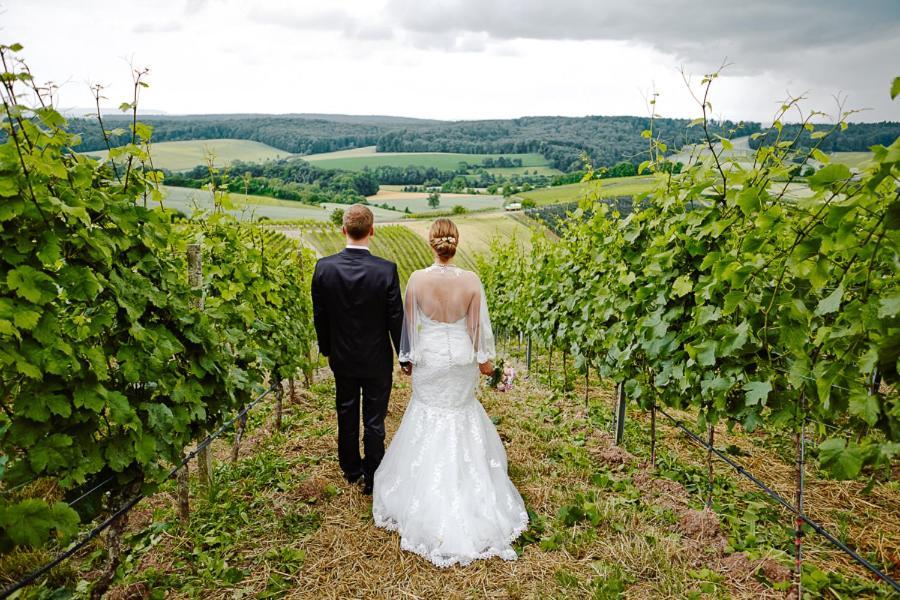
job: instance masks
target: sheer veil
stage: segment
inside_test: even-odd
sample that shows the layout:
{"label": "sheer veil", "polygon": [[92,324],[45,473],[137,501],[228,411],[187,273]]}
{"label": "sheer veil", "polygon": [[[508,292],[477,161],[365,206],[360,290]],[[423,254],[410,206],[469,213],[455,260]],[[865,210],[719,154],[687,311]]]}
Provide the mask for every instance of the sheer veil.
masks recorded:
{"label": "sheer veil", "polygon": [[428,321],[439,324],[455,324],[465,320],[472,343],[470,356],[459,358],[466,362],[476,361],[480,364],[495,358],[495,343],[490,321],[485,293],[482,283],[475,273],[453,266],[433,265],[425,269],[414,272],[407,283],[404,321],[401,338],[400,361],[416,364],[422,360],[420,336],[423,325]]}

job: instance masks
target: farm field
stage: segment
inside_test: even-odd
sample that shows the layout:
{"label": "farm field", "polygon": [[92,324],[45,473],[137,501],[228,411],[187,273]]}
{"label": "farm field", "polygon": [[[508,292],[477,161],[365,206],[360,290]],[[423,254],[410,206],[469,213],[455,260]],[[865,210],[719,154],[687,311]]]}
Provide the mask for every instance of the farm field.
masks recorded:
{"label": "farm field", "polygon": [[386,190],[382,187],[378,194],[367,197],[368,202],[375,205],[387,204],[397,211],[404,212],[407,207],[413,213],[421,213],[446,211],[457,205],[462,206],[469,210],[479,210],[491,208],[502,208],[504,204],[503,196],[492,195],[450,194],[451,193],[440,194],[440,204],[435,208],[431,208],[427,201],[428,194],[424,192],[407,192]]}
{"label": "farm field", "polygon": [[[521,221],[506,213],[487,213],[483,214],[456,216],[452,217],[460,232],[460,250],[469,255],[489,254],[491,241],[498,237],[506,240],[517,239],[526,249],[531,246],[532,229]],[[423,240],[427,240],[428,232],[431,223],[429,219],[406,220],[402,224],[419,235]]]}
{"label": "farm field", "polygon": [[[388,221],[392,221],[404,218],[404,213],[386,209],[376,206],[370,206],[368,207],[372,212],[376,223]],[[330,215],[333,210],[338,209],[346,209],[348,205],[336,203],[322,203],[322,206],[325,210],[326,215]]]}
{"label": "farm field", "polygon": [[[195,140],[160,142],[153,144],[153,162],[155,167],[174,171],[187,170],[199,165],[204,165],[209,151],[215,156],[215,165],[224,167],[237,160],[248,162],[259,162],[289,157],[291,154],[259,142],[234,139],[210,139],[208,140]],[[103,157],[107,155],[107,151],[93,151],[86,153],[92,156]]]}
{"label": "farm field", "polygon": [[[378,226],[370,244],[371,253],[397,263],[401,283],[404,287],[412,272],[425,267],[433,263],[433,255],[425,239],[403,225],[392,224]],[[317,225],[307,224],[295,228],[282,230],[287,236],[299,239],[303,244],[312,247],[320,257],[336,253],[345,247],[345,240],[339,229],[332,224]],[[458,253],[457,263],[464,268],[473,268],[474,264],[467,253]]]}
{"label": "farm field", "polygon": [[576,202],[590,195],[599,198],[614,196],[628,196],[642,193],[648,191],[653,185],[653,176],[636,176],[610,179],[543,188],[521,193],[517,197],[521,199],[529,199],[535,201],[537,205],[546,205]]}
{"label": "farm field", "polygon": [[[372,249],[375,254],[397,263],[401,274],[401,278],[404,283],[411,272],[433,263],[433,258],[427,242],[431,219],[404,220],[392,222],[379,222],[376,206],[376,234],[372,242]],[[460,231],[460,245],[456,261],[462,268],[475,269],[475,256],[488,254],[492,240],[496,238],[507,240],[517,239],[525,248],[530,248],[533,229],[521,221],[503,213],[464,215],[452,217]],[[280,226],[279,230],[311,247],[320,255],[332,254],[344,247],[344,240],[336,226],[324,222],[319,225],[304,224]]]}
{"label": "farm field", "polygon": [[484,169],[490,174],[498,176],[507,176],[533,174],[552,177],[563,173],[561,170],[547,166],[523,166],[524,167],[488,168]]}
{"label": "farm field", "polygon": [[[230,197],[234,207],[227,212],[243,220],[255,220],[261,217],[277,220],[298,219],[327,221],[331,212],[327,209],[292,201],[282,200],[261,196],[232,193]],[[175,209],[189,216],[197,208],[203,210],[210,210],[214,207],[211,195],[208,191],[198,189],[169,186],[164,186],[164,192],[166,196],[163,203],[166,208]]]}
{"label": "farm field", "polygon": [[830,155],[833,163],[843,164],[851,168],[861,169],[865,166],[872,160],[873,156],[872,152],[834,152]]}
{"label": "farm field", "polygon": [[302,158],[322,168],[331,169],[342,169],[355,171],[382,166],[406,167],[412,165],[426,167],[432,167],[444,170],[452,170],[457,168],[460,162],[465,162],[470,165],[479,164],[487,158],[497,159],[500,155],[510,159],[520,158],[524,166],[529,168],[544,167],[549,163],[541,154],[473,154],[422,152],[376,152],[374,146],[365,148],[304,156]]}

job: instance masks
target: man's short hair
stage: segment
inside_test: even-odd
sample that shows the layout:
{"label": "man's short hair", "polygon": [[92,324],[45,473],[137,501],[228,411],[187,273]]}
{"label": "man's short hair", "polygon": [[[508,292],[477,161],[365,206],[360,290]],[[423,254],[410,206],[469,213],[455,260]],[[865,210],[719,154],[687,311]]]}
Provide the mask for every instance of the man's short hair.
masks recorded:
{"label": "man's short hair", "polygon": [[361,204],[354,204],[344,212],[343,223],[347,233],[353,240],[360,240],[368,236],[373,226],[374,220],[373,214],[370,209]]}

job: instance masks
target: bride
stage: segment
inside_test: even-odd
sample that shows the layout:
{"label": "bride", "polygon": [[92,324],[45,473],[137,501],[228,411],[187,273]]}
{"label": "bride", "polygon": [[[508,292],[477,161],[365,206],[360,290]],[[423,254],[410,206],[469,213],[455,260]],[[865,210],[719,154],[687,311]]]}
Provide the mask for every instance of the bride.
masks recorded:
{"label": "bride", "polygon": [[458,229],[452,221],[443,217],[432,224],[429,238],[437,260],[432,266],[412,273],[407,286],[404,323],[399,360],[412,363],[412,396],[401,423],[374,478],[373,516],[376,526],[400,532],[402,548],[420,555],[440,567],[469,564],[474,560],[498,556],[509,561],[518,557],[510,544],[527,528],[528,518],[522,498],[508,477],[505,450],[490,418],[476,398],[479,370],[486,375],[493,371],[494,342],[483,288],[477,274],[452,265],[459,238]]}

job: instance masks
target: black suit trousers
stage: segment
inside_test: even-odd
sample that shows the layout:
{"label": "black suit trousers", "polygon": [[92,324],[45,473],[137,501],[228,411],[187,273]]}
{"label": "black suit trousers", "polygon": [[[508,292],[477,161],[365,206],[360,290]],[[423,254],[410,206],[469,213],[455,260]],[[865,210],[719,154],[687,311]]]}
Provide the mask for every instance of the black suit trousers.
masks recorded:
{"label": "black suit trousers", "polygon": [[[370,482],[384,455],[385,428],[384,424],[392,385],[392,374],[388,373],[383,376],[362,378],[335,374],[336,394],[336,404],[338,423],[338,451],[339,463],[346,479],[354,480],[362,475]],[[360,455],[359,439],[360,435],[360,405],[362,409],[364,460]]]}

